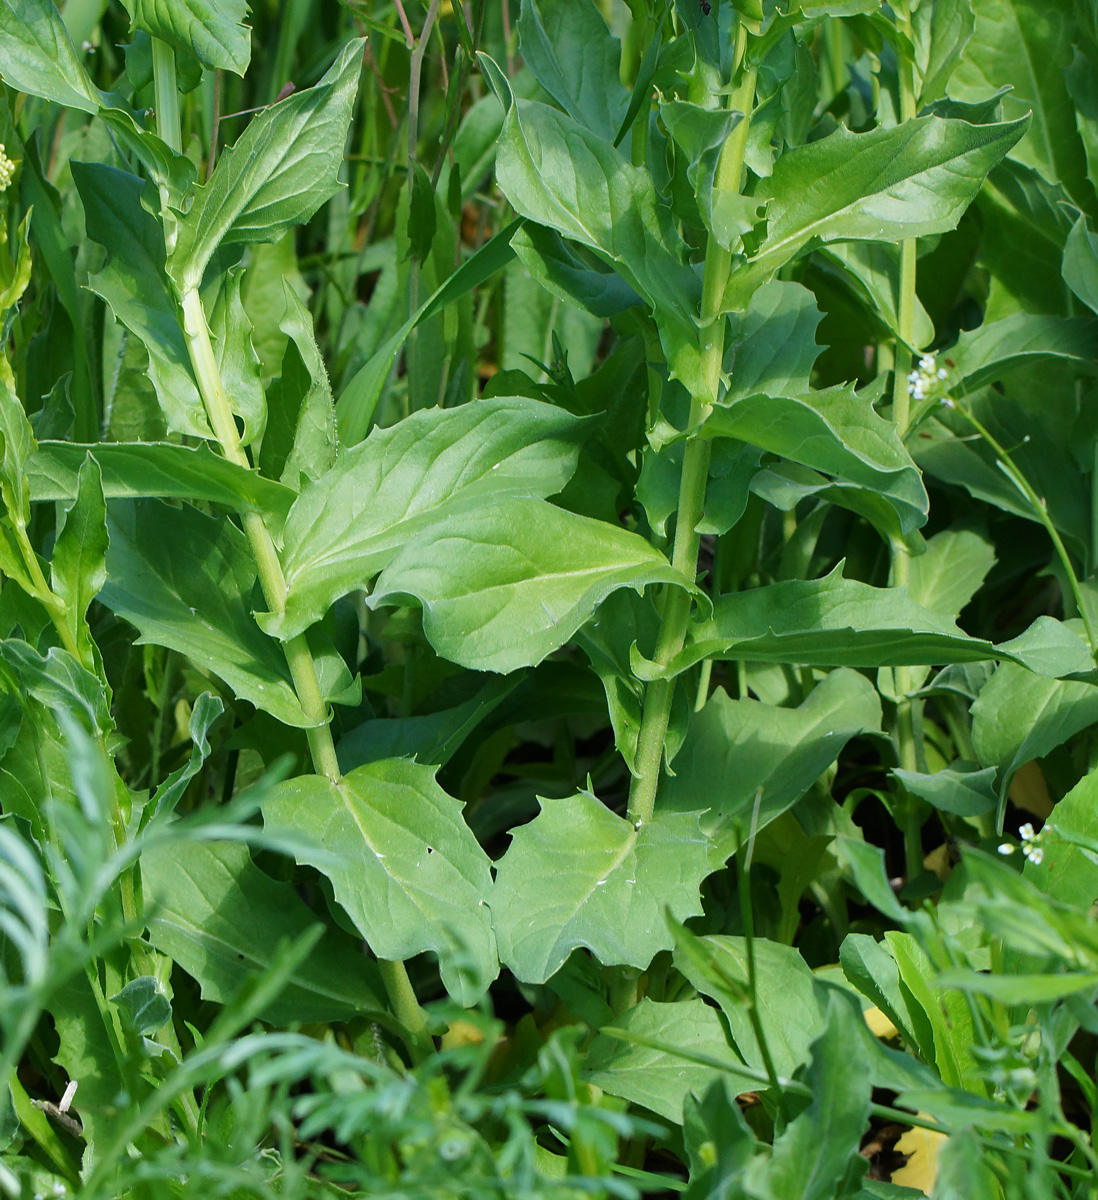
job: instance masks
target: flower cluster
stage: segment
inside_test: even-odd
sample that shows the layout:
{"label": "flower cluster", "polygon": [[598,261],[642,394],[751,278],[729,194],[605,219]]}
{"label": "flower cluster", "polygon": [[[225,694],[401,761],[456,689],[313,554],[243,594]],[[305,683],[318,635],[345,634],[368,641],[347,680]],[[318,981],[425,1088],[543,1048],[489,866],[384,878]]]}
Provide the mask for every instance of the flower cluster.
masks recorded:
{"label": "flower cluster", "polygon": [[936,357],[930,353],[920,358],[916,367],[908,376],[908,393],[915,401],[922,401],[931,397],[938,398],[945,407],[953,407],[953,401],[948,395],[940,394],[943,390],[942,385],[948,375],[947,370],[938,367]]}
{"label": "flower cluster", "polygon": [[15,163],[6,156],[4,144],[0,142],[0,193],[7,189],[14,175],[15,169]]}
{"label": "flower cluster", "polygon": [[[1042,844],[1047,828],[1035,833],[1032,823],[1026,823],[1020,827],[1019,832],[1022,851],[1028,861],[1036,865],[1042,863],[1044,856],[1044,850]],[[1011,855],[1016,847],[1009,843],[1004,843],[998,846],[998,852],[1003,855]]]}

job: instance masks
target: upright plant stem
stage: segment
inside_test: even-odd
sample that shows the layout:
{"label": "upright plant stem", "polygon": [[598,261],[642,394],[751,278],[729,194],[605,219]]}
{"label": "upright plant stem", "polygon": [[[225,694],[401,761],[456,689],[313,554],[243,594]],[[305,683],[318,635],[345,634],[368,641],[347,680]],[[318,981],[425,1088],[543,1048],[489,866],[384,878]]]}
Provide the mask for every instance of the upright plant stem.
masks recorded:
{"label": "upright plant stem", "polygon": [[[910,421],[910,396],[907,389],[907,372],[903,368],[905,349],[913,343],[916,287],[916,240],[907,238],[900,246],[900,273],[897,309],[899,333],[894,361],[893,418],[899,437],[903,439]],[[893,668],[893,680],[897,706],[897,753],[901,769],[917,771],[917,760],[913,704],[909,694],[913,689],[911,670],[906,666]],[[922,816],[921,804],[916,797],[908,795],[905,799],[902,823],[904,835],[906,877],[910,881],[923,870],[921,835]],[[913,67],[909,60],[901,57],[899,69],[901,120],[910,120],[916,115]],[[910,575],[910,555],[906,545],[897,540],[892,543],[890,585],[897,587],[907,587]],[[902,31],[910,36],[910,19],[907,4],[897,6],[898,22]]]}
{"label": "upright plant stem", "polygon": [[[246,469],[252,469],[237,432],[235,418],[220,374],[203,305],[197,289],[190,288],[181,297],[184,336],[192,366],[210,425],[226,459]],[[306,731],[314,770],[337,784],[341,777],[327,712],[314,660],[305,635],[300,634],[283,644],[285,655],[299,703],[307,721]],[[274,541],[261,514],[253,511],[243,514],[244,529],[251,548],[263,594],[271,613],[282,614],[285,610],[287,587]],[[394,1013],[408,1033],[408,1048],[418,1062],[431,1046],[423,1014],[402,962],[381,962],[381,972]],[[166,82],[160,83],[157,68],[158,61],[168,71],[174,87],[175,65],[170,49],[166,47],[168,57],[157,54],[158,39],[154,39],[154,72],[157,76],[157,92],[168,90]],[[171,144],[179,141],[178,104],[172,110],[177,126],[171,131],[160,126],[161,136]]]}
{"label": "upright plant stem", "polygon": [[[723,360],[725,321],[721,306],[731,267],[731,253],[711,235],[706,250],[700,332],[702,347],[703,393],[691,397],[690,430],[696,430],[717,400]],[[652,819],[674,691],[673,678],[651,681],[646,690],[627,816],[637,828]],[[697,527],[703,510],[710,455],[710,441],[695,434],[686,442],[671,564],[692,580],[696,576],[699,542]],[[756,73],[754,67],[738,69],[740,80],[731,97],[731,108],[745,114],[725,142],[718,165],[715,188],[740,191],[750,117],[755,95]],[[654,660],[666,668],[684,645],[692,603],[690,595],[679,587],[668,590]],[[739,26],[736,63],[742,64],[746,43],[746,30]]]}

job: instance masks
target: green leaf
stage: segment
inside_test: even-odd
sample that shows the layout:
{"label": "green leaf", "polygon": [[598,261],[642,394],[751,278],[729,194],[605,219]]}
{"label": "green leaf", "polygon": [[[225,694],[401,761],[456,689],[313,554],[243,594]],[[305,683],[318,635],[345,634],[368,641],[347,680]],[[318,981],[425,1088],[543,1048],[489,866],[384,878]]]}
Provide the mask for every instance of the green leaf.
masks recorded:
{"label": "green leaf", "polygon": [[1065,242],[1061,269],[1064,280],[1073,293],[1094,312],[1098,313],[1098,240],[1090,233],[1085,216],[1081,214],[1073,226]]}
{"label": "green leaf", "polygon": [[[895,335],[900,336],[900,326],[897,301],[902,292],[900,283],[901,263],[900,247],[893,242],[832,242],[821,253],[822,261],[833,263],[841,270],[843,279],[862,300],[873,316]],[[912,347],[921,348],[930,344],[934,338],[934,325],[916,294],[911,339]]]}
{"label": "green leaf", "polygon": [[[842,1184],[852,1163],[860,1165],[860,1175],[868,1165],[858,1154],[859,1144],[868,1124],[871,1104],[870,1064],[858,1030],[853,1023],[862,1019],[840,996],[832,995],[827,1007],[824,1030],[811,1047],[811,1060],[804,1078],[813,1091],[812,1103],[776,1137],[769,1160],[759,1158],[746,1169],[751,1191],[779,1200],[831,1200],[843,1192]],[[765,1192],[754,1191],[765,1179]]]}
{"label": "green leaf", "polygon": [[518,25],[521,52],[525,63],[539,83],[573,119],[608,141],[613,141],[622,122],[628,102],[628,96],[620,81],[620,42],[610,33],[596,5],[585,0],[523,0]]}
{"label": "green leaf", "polygon": [[1088,683],[1044,678],[1011,663],[1003,663],[985,686],[971,709],[973,741],[979,763],[998,768],[1000,795],[1007,795],[1014,773],[1025,763],[1042,756],[1098,720],[1098,687]]}
{"label": "green leaf", "polygon": [[149,354],[149,373],[170,431],[207,439],[213,437],[190,363],[177,303],[165,271],[164,233],[158,221],[140,204],[144,183],[134,175],[97,163],[72,163],[72,171],[83,205],[88,236],[106,248],[108,258],[102,270],[91,278],[90,285],[109,305],[117,320],[141,340]]}
{"label": "green leaf", "polygon": [[[617,1019],[612,1027],[598,1034],[588,1049],[583,1078],[606,1092],[640,1105],[675,1123],[682,1124],[684,1104],[688,1095],[702,1096],[714,1082],[727,1075],[736,1080],[736,1067],[741,1065],[728,1045],[717,1012],[699,998],[667,1004],[645,999]],[[676,1048],[711,1059],[714,1065],[703,1065],[675,1055]],[[614,1036],[617,1028],[642,1040],[639,1044]],[[739,1091],[753,1090],[757,1085],[756,1079],[743,1078]],[[717,1064],[727,1064],[723,1071]]]}
{"label": "green leaf", "polygon": [[192,744],[190,759],[158,785],[150,803],[141,815],[141,826],[164,813],[173,811],[181,799],[189,782],[199,771],[212,751],[207,736],[211,727],[225,710],[220,698],[208,692],[202,692],[193,706],[188,723],[188,731]]}
{"label": "green leaf", "polygon": [[736,1089],[723,1077],[711,1083],[700,1100],[693,1095],[686,1096],[683,1119],[683,1138],[690,1162],[690,1185],[685,1194],[688,1200],[710,1200],[726,1194],[734,1195],[733,1189],[742,1178],[744,1170],[760,1146],[746,1122],[737,1100]]}
{"label": "green leaf", "polygon": [[168,262],[169,273],[181,292],[196,289],[215,250],[222,244],[272,241],[308,218],[338,190],[337,174],[341,163],[360,71],[363,41],[348,42],[328,72],[313,88],[295,94],[259,113],[234,145],[223,152],[209,181],[197,190],[191,208],[179,218],[177,242]]}
{"label": "green leaf", "polygon": [[619,274],[609,268],[589,250],[566,241],[553,229],[526,223],[511,242],[515,254],[531,277],[554,296],[579,305],[597,317],[609,317],[641,303],[641,298]]}
{"label": "green leaf", "polygon": [[501,961],[523,982],[542,983],[556,972],[576,947],[587,946],[602,964],[647,968],[655,952],[673,945],[664,910],[679,920],[701,913],[700,883],[719,864],[695,814],[661,814],[639,828],[606,808],[592,793],[582,792],[565,799],[538,798],[542,811],[533,821],[513,831],[511,845],[499,863],[491,905]]}
{"label": "green leaf", "polygon": [[26,475],[27,464],[36,447],[33,432],[22,405],[14,390],[14,382],[6,358],[0,360],[0,492],[9,519],[21,520],[25,524],[30,522],[30,499]]}
{"label": "green leaf", "polygon": [[757,393],[778,397],[809,393],[812,368],[824,348],[816,343],[816,331],[823,318],[812,292],[798,283],[772,280],[759,288],[752,297],[745,312],[732,314],[729,319],[727,343],[735,348],[729,388],[722,401],[726,405]]}
{"label": "green leaf", "polygon": [[[811,1045],[826,1027],[826,993],[795,948],[757,937],[754,941],[757,1017],[776,1073],[787,1078],[809,1061]],[[734,1045],[748,1065],[761,1070],[765,1063],[743,995],[747,992],[748,980],[746,945],[744,938],[714,934],[697,940],[710,959],[704,971],[680,947],[675,950],[675,964],[696,989],[716,1000],[727,1018]],[[731,980],[731,989],[722,981]]]}
{"label": "green leaf", "polygon": [[1055,805],[1054,828],[1065,836],[1052,839],[1040,864],[1027,863],[1023,873],[1052,899],[1086,908],[1098,898],[1098,866],[1092,854],[1066,840],[1072,836],[1079,837],[1086,844],[1098,841],[1098,772],[1090,771]]}
{"label": "green leaf", "polygon": [[1065,69],[1071,62],[1076,18],[1071,0],[972,0],[976,28],[964,58],[953,75],[951,93],[959,100],[980,100],[1006,83],[1012,87],[1002,100],[1004,114],[1009,117],[1033,114],[1026,138],[1011,149],[1011,157],[1039,171],[1048,181],[1061,183],[1077,205],[1092,207],[1093,191],[1088,182],[1084,149],[1076,125],[1074,108],[1065,79]]}
{"label": "green leaf", "polygon": [[757,827],[759,831],[797,801],[838,755],[850,737],[862,732],[880,730],[881,712],[878,694],[866,678],[853,671],[840,669],[825,676],[798,709],[779,708],[750,698],[732,700],[721,688],[714,691],[703,709],[694,716],[683,747],[675,761],[675,773],[661,780],[656,810],[705,812],[702,826],[730,831],[737,821],[745,828],[750,822],[757,793],[762,790]]}
{"label": "green leaf", "polygon": [[[254,865],[246,846],[238,842],[201,842],[172,840],[153,845],[141,855],[141,875],[152,944],[198,981],[205,999],[227,1004],[250,976],[268,970],[280,943],[298,938],[319,921],[290,884],[277,882]],[[293,974],[287,986],[262,1014],[264,1020],[280,1026],[293,1021],[321,1023],[384,1013],[383,986],[376,966],[353,939],[330,926]]]}
{"label": "green leaf", "polygon": [[908,588],[912,598],[924,607],[945,617],[956,618],[976,594],[988,573],[996,563],[995,547],[985,535],[965,526],[955,526],[937,533],[927,541],[925,552],[910,561]]}
{"label": "green leaf", "polygon": [[978,993],[1006,1005],[1023,1005],[1028,1008],[1040,1004],[1048,1004],[1081,991],[1093,992],[1098,986],[1098,974],[1073,973],[1053,974],[990,974],[957,968],[941,972],[934,981],[938,987]]}
{"label": "green leaf", "polygon": [[174,498],[220,504],[240,512],[261,511],[279,529],[297,495],[288,488],[225,459],[206,444],[190,447],[172,443],[99,443],[88,444],[42,441],[26,464],[32,501],[73,501],[77,496],[79,471],[90,452],[101,468],[104,495],[107,499]]}
{"label": "green leaf", "polygon": [[782,266],[812,244],[846,240],[905,240],[951,230],[975,197],[986,174],[1021,137],[1027,124],[1025,117],[1010,123],[973,126],[961,121],[926,116],[858,135],[843,127],[819,141],[789,150],[777,160],[772,176],[761,181],[755,195],[760,203],[767,201],[767,236],[757,254],[732,274],[723,302],[727,309],[742,309],[756,289]]}
{"label": "green leaf", "polygon": [[97,676],[82,666],[72,654],[57,647],[51,647],[44,656],[22,640],[10,638],[0,642],[0,659],[15,675],[24,692],[47,708],[82,714],[92,731],[106,733],[113,729],[105,685]]}
{"label": "green leaf", "polygon": [[913,39],[916,52],[915,62],[921,79],[918,102],[921,107],[943,98],[948,83],[972,37],[975,20],[970,0],[936,0],[931,4],[920,5],[912,12]]}
{"label": "green leaf", "polygon": [[689,188],[685,205],[676,203],[686,221],[696,226],[700,220],[724,248],[729,249],[754,225],[758,204],[751,198],[742,196],[735,190],[714,188],[718,164],[724,145],[734,128],[743,118],[743,114],[722,108],[707,108],[685,100],[669,99],[659,103],[660,116],[677,148],[677,155],[685,159],[685,173]]}
{"label": "green leaf", "polygon": [[735,437],[793,461],[843,479],[883,496],[895,510],[901,534],[909,534],[926,522],[929,504],[919,472],[903,445],[893,423],[878,417],[869,400],[858,395],[851,386],[838,386],[797,396],[752,395],[715,408],[702,427],[705,435]]}
{"label": "green leaf", "polygon": [[161,989],[158,980],[151,976],[140,976],[127,983],[120,992],[108,998],[120,1011],[124,1025],[139,1036],[155,1033],[171,1020],[172,1010],[170,1001]]}
{"label": "green leaf", "polygon": [[259,361],[252,343],[252,327],[241,300],[242,269],[234,268],[224,275],[209,317],[209,327],[222,383],[233,412],[244,423],[240,444],[247,446],[262,439],[267,420],[266,400],[260,378]]}
{"label": "green leaf", "polygon": [[122,0],[132,21],[132,28],[143,30],[179,50],[193,53],[208,70],[225,69],[243,77],[249,64],[251,48],[251,30],[242,23],[248,10],[245,0],[149,0]]}
{"label": "green leaf", "polygon": [[67,30],[52,0],[1,0],[0,5],[0,77],[15,90],[92,114],[99,111],[100,97],[78,58]]}
{"label": "green leaf", "polygon": [[669,583],[689,588],[692,583],[641,537],[617,526],[573,514],[536,499],[506,496],[465,512],[455,512],[428,527],[399,551],[380,576],[368,601],[371,607],[416,601],[422,605],[424,632],[440,656],[472,669],[505,672],[536,663],[566,643],[606,597],[622,586],[638,589],[650,583]]}
{"label": "green leaf", "polygon": [[994,810],[999,802],[994,782],[996,771],[994,766],[979,770],[975,764],[960,764],[929,774],[893,768],[893,772],[906,790],[928,802],[937,809],[963,816],[977,816]]}
{"label": "green leaf", "polygon": [[434,769],[404,760],[387,760],[358,767],[335,783],[318,776],[303,776],[280,784],[263,806],[265,828],[284,839],[305,836],[324,850],[319,855],[307,844],[295,855],[299,862],[316,864],[330,879],[336,898],[379,959],[404,960],[427,950],[438,955],[443,981],[451,995],[466,1007],[479,1001],[498,970],[488,904],[491,887],[490,862],[461,816],[461,804],[437,786]]}
{"label": "green leaf", "polygon": [[876,1005],[902,1034],[905,1041],[919,1052],[926,1061],[933,1062],[933,1034],[926,1016],[908,993],[901,986],[899,968],[887,947],[866,934],[850,933],[844,940],[840,949],[840,962],[845,976],[853,986]]}
{"label": "green leaf", "polygon": [[515,100],[507,114],[497,152],[497,182],[517,212],[599,252],[660,315],[660,332],[672,371],[686,380],[698,379],[696,317],[701,294],[698,276],[684,261],[685,247],[672,224],[670,211],[658,201],[650,172],[630,164],[610,143],[559,112],[537,102]]}
{"label": "green leaf", "polygon": [[502,397],[445,409],[423,410],[386,429],[376,429],[363,443],[342,451],[330,471],[305,488],[293,507],[284,529],[282,561],[287,585],[286,612],[281,619],[269,615],[261,622],[267,631],[286,640],[319,619],[334,600],[356,588],[361,588],[421,531],[431,528],[453,512],[465,511],[496,496],[548,496],[560,491],[574,470],[584,423],[562,410],[531,399]]}
{"label": "green leaf", "polygon": [[[964,634],[954,623],[913,602],[906,588],[877,588],[841,577],[841,565],[823,579],[785,581],[722,597],[715,602],[713,616],[694,625],[684,648],[667,670],[677,674],[699,660],[716,655],[729,659],[798,663],[806,665],[872,667],[978,661],[989,658],[1004,658],[1028,664],[1026,636],[999,646]],[[1055,661],[1048,660],[1040,647],[1034,669],[1053,666],[1067,673],[1079,669],[1081,642],[1073,635]],[[659,675],[653,664],[635,661],[635,668],[643,677]]]}
{"label": "green leaf", "polygon": [[[1002,1187],[992,1166],[992,1160],[976,1137],[966,1132],[959,1132],[947,1139],[938,1152],[938,1171],[933,1193],[933,1200],[999,1200],[1003,1193]],[[988,1127],[996,1128],[992,1120]]]}
{"label": "green leaf", "polygon": [[950,372],[949,388],[958,395],[969,394],[986,385],[1002,378],[1011,370],[1028,362],[1046,359],[1060,359],[1074,364],[1081,373],[1094,374],[1094,360],[1098,355],[1098,318],[1063,318],[1027,313],[1017,313],[961,334],[954,348],[949,352]]}
{"label": "green leaf", "polygon": [[63,618],[83,664],[92,670],[98,654],[86,620],[87,609],[106,581],[105,558],[108,546],[105,505],[100,470],[94,458],[89,455],[78,472],[77,494],[72,506],[65,510],[64,520],[57,534],[51,565],[51,588],[66,606]]}
{"label": "green leaf", "polygon": [[157,501],[113,502],[109,512],[110,546],[107,557],[108,580],[100,595],[101,602],[139,629],[139,643],[150,642],[177,650],[225,680],[234,693],[289,725],[303,727],[309,724],[296,697],[280,646],[261,632],[249,610],[257,575],[245,535],[229,522],[213,519],[186,505],[177,509]]}
{"label": "green leaf", "polygon": [[325,365],[315,338],[311,314],[288,282],[284,281],[283,292],[285,311],[278,328],[288,338],[279,376],[268,393],[268,426],[263,439],[261,462],[266,475],[279,478],[298,490],[306,479],[316,480],[335,463],[338,445],[334,404]]}

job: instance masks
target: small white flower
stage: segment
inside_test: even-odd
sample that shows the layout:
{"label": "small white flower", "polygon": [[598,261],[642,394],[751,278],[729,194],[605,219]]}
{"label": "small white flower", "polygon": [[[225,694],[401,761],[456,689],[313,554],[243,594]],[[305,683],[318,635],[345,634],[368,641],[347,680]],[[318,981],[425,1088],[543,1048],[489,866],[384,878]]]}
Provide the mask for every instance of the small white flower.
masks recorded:
{"label": "small white flower", "polygon": [[940,402],[943,407],[951,409],[955,408],[955,402],[948,396],[940,398]]}
{"label": "small white flower", "polygon": [[15,167],[15,163],[7,157],[5,150],[4,144],[0,142],[0,193],[7,189],[14,175]]}
{"label": "small white flower", "polygon": [[939,368],[937,371],[937,377],[940,381],[944,381],[947,377],[948,373],[945,368]]}
{"label": "small white flower", "polygon": [[936,358],[932,355],[923,355],[919,361],[919,368],[925,372],[933,372],[936,366]]}
{"label": "small white flower", "polygon": [[[1031,823],[1026,823],[1019,828],[1019,836],[1022,851],[1028,862],[1038,866],[1044,860],[1044,849],[1042,844],[1045,834],[1044,829],[1036,833]],[[1003,843],[998,848],[998,852],[1003,855],[1013,854],[1014,848],[1010,843]]]}
{"label": "small white flower", "polygon": [[1015,847],[1009,843],[1002,843],[997,847],[999,855],[1008,856],[1014,853]]}

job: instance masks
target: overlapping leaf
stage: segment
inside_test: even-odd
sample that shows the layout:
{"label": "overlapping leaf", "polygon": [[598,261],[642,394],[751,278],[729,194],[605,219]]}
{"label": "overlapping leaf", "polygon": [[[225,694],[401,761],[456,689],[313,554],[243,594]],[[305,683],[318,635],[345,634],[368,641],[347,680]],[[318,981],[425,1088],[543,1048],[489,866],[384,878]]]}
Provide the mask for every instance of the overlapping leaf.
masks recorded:
{"label": "overlapping leaf", "polygon": [[[488,903],[491,881],[489,860],[462,819],[461,804],[438,787],[432,767],[392,758],[358,767],[336,783],[319,776],[304,776],[282,783],[263,806],[265,828],[287,839],[306,834],[324,851],[316,862],[331,881],[335,896],[379,959],[404,960],[424,951],[437,953],[444,982],[451,994],[468,1006],[478,1001],[498,971]],[[303,843],[296,856],[303,864],[317,859],[310,846]]]}
{"label": "overlapping leaf", "polygon": [[287,639],[320,618],[335,599],[369,582],[413,536],[453,513],[498,496],[549,496],[562,489],[573,472],[585,424],[562,410],[534,400],[502,397],[449,409],[422,410],[390,429],[375,430],[365,442],[342,452],[332,469],[304,490],[291,511],[285,528],[283,563],[288,588],[285,616],[263,618],[265,629]]}
{"label": "overlapping leaf", "polygon": [[511,845],[497,866],[497,878],[491,902],[501,961],[523,982],[542,983],[556,972],[576,947],[587,946],[601,963],[646,968],[656,952],[672,945],[664,910],[680,921],[701,912],[700,883],[719,863],[708,838],[700,831],[697,814],[666,813],[639,827],[613,813],[587,791],[565,799],[540,799],[541,813],[530,823],[513,832]]}

